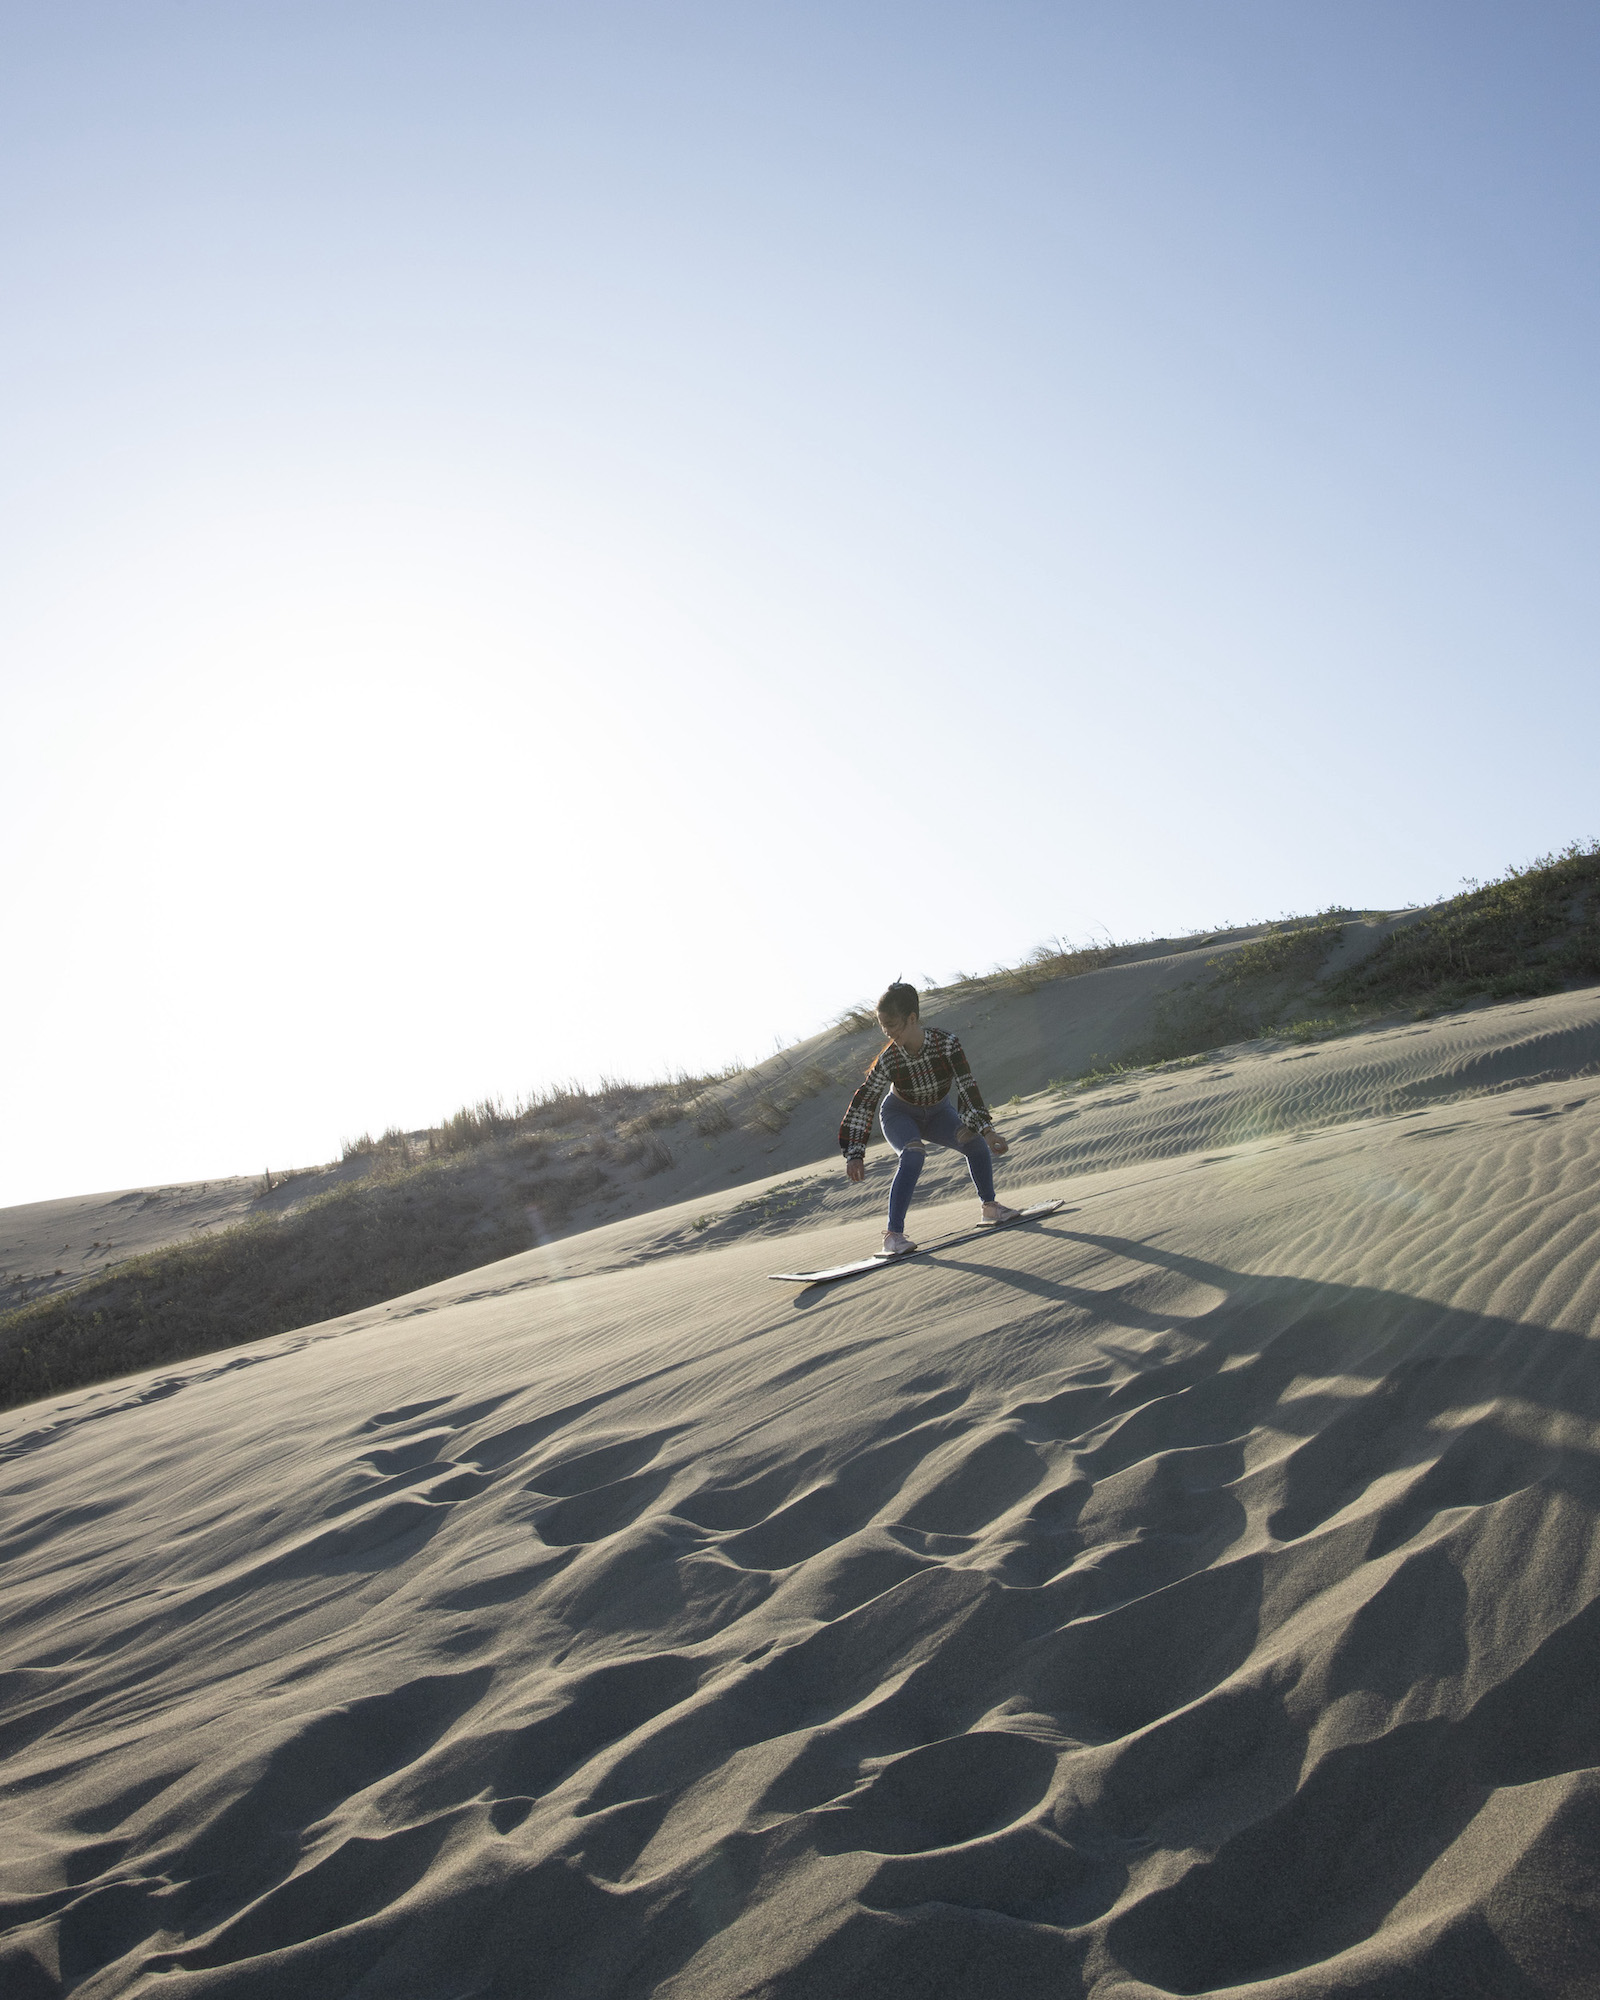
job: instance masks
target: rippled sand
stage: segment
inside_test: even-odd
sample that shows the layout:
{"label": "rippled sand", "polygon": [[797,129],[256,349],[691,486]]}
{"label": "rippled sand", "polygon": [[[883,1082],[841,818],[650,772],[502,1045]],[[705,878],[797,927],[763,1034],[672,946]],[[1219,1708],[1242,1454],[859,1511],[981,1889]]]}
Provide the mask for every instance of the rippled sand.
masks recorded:
{"label": "rippled sand", "polygon": [[1025,1101],[1002,1191],[1068,1200],[1037,1227],[937,1249],[973,1207],[947,1167],[915,1214],[928,1256],[828,1292],[780,1288],[764,1273],[869,1249],[883,1180],[855,1195],[828,1164],[775,1224],[683,1209],[605,1228],[345,1320],[0,1418],[4,1577],[2,1983],[9,2000],[45,1995],[759,1996],[1539,1995],[1599,1991],[1600,1505],[1600,997],[1580,994],[1295,1051],[1270,1047],[1074,1098]]}

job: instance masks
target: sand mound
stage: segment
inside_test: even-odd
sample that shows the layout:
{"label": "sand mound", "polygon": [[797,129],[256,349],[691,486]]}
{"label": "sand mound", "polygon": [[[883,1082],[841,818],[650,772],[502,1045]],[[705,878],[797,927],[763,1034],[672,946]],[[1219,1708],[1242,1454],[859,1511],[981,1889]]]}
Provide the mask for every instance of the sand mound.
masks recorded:
{"label": "sand mound", "polygon": [[[833,1151],[841,1110],[883,1037],[873,1026],[825,1030],[711,1086],[681,1113],[653,1127],[649,1159],[629,1160],[636,1146],[593,1144],[653,1101],[650,1087],[620,1086],[627,1103],[606,1118],[599,1098],[573,1101],[572,1114],[589,1113],[576,1154],[555,1145],[554,1171],[531,1170],[528,1157],[497,1158],[492,1145],[454,1163],[458,1178],[447,1229],[461,1229],[461,1201],[479,1203],[485,1229],[516,1230],[514,1239],[480,1247],[479,1257],[702,1195],[724,1195],[731,1184],[810,1165]],[[1149,1042],[1160,1006],[1271,928],[1257,925],[1202,938],[1125,947],[1118,963],[1073,976],[1000,975],[928,995],[927,1019],[965,1035],[981,1058],[981,1084],[996,1104]],[[317,1196],[369,1173],[374,1159],[358,1154],[338,1162],[284,1173],[110,1191],[0,1208],[0,1310],[61,1293],[107,1275],[130,1258],[226,1230],[236,1223],[289,1215]],[[1362,961],[1385,938],[1426,911],[1351,918],[1328,966],[1337,970]],[[528,1201],[541,1208],[538,1232],[525,1222]]]}
{"label": "sand mound", "polygon": [[[4,1980],[7,1995],[592,1996],[1257,1995],[1580,1994],[1600,1987],[1593,1853],[1600,1822],[1600,1364],[1594,1184],[1600,1151],[1600,1000],[1579,995],[1297,1053],[1277,1049],[1022,1110],[1007,1192],[1067,1196],[1062,1215],[818,1293],[768,1284],[767,1270],[860,1254],[882,1189],[803,1180],[792,1206],[638,1218],[468,1275],[378,1310],[5,1419]],[[970,1201],[930,1171],[923,1240],[969,1221]]]}

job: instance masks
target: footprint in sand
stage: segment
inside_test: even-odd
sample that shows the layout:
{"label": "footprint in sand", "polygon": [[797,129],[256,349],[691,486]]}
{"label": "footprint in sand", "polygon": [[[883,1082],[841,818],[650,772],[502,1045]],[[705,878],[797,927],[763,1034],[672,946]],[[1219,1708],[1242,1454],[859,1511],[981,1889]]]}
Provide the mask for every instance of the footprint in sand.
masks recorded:
{"label": "footprint in sand", "polygon": [[556,1497],[558,1503],[532,1517],[542,1539],[555,1547],[597,1541],[632,1524],[652,1505],[670,1482],[676,1468],[670,1465],[644,1472],[672,1432],[660,1431],[643,1436],[614,1440],[539,1468],[525,1481],[525,1491]]}
{"label": "footprint in sand", "polygon": [[911,1854],[958,1845],[994,1833],[1020,1819],[1044,1798],[1055,1776],[1057,1752],[1032,1737],[998,1731],[978,1731],[924,1745],[892,1760],[861,1791],[812,1815],[816,1844],[821,1852],[869,1851],[890,1854]]}

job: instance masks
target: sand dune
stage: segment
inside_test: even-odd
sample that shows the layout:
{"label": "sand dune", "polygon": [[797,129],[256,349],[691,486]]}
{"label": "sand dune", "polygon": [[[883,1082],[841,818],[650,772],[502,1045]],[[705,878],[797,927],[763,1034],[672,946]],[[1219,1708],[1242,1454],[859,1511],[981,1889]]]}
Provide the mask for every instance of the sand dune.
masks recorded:
{"label": "sand dune", "polygon": [[[1176,944],[1166,939],[1131,948],[1123,961],[1079,977],[1049,980],[1029,991],[1013,986],[962,988],[928,996],[927,1019],[966,1035],[981,1055],[983,1086],[995,1102],[1087,1068],[1099,1057],[1115,1057],[1148,1037],[1156,1003],[1264,933],[1259,924]],[[725,1132],[704,1134],[681,1122],[670,1131],[673,1165],[574,1202],[569,1215],[540,1223],[547,1233],[566,1234],[693,1196],[724,1193],[731,1184],[810,1165],[832,1149],[840,1113],[839,1086],[847,1093],[882,1041],[874,1028],[851,1035],[825,1030],[744,1070],[713,1094],[725,1100],[732,1121]],[[70,1289],[131,1257],[259,1216],[284,1214],[367,1168],[358,1158],[275,1176],[270,1190],[263,1175],[117,1190],[0,1208],[0,1309]],[[1335,971],[1360,960],[1389,932],[1425,912],[1352,917],[1328,967]],[[767,1130],[749,1114],[761,1102],[785,1104],[781,1129]]]}
{"label": "sand dune", "polygon": [[291,1175],[275,1174],[269,1189],[266,1175],[222,1177],[195,1183],[158,1184],[22,1204],[0,1209],[0,1309],[71,1289],[135,1256],[264,1215],[282,1215],[311,1195],[361,1171],[360,1161],[335,1163]]}
{"label": "sand dune", "polygon": [[1046,1224],[938,1250],[973,1207],[947,1165],[915,1214],[929,1255],[834,1291],[786,1291],[764,1274],[870,1246],[884,1176],[849,1191],[831,1161],[741,1189],[707,1220],[703,1194],[334,1322],[0,1419],[7,1619],[1,1658],[6,1819],[0,1968],[8,1995],[788,1996],[1566,1995],[1600,1990],[1594,1851],[1600,1824],[1600,1369],[1595,1178],[1600,1159],[1600,996],[1580,993],[1293,1051],[1279,1045],[1014,1109],[1005,1191],[1068,1199]]}
{"label": "sand dune", "polygon": [[15,1205],[0,1211],[0,1309],[72,1287],[130,1257],[211,1228],[227,1226],[252,1214],[264,1182],[234,1177],[210,1182],[122,1190]]}

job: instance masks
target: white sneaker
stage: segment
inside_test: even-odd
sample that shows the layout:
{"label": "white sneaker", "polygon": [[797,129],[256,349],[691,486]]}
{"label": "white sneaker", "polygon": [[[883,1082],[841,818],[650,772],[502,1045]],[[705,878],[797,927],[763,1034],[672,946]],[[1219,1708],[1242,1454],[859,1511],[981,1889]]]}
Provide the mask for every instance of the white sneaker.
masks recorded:
{"label": "white sneaker", "polygon": [[891,1230],[884,1233],[883,1254],[887,1256],[902,1256],[914,1253],[919,1246],[903,1233]]}

